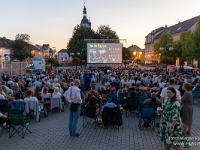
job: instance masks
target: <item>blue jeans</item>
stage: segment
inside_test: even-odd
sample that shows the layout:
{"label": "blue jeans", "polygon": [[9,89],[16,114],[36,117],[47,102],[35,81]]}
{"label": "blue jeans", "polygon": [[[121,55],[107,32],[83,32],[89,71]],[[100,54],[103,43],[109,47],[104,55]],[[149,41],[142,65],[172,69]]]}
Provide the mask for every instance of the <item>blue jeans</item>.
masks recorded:
{"label": "blue jeans", "polygon": [[72,112],[70,109],[71,105],[70,102],[68,106],[70,113],[69,122],[68,127],[70,135],[72,136],[77,134],[76,130],[77,128],[78,121],[80,114],[80,107],[79,105],[76,112]]}

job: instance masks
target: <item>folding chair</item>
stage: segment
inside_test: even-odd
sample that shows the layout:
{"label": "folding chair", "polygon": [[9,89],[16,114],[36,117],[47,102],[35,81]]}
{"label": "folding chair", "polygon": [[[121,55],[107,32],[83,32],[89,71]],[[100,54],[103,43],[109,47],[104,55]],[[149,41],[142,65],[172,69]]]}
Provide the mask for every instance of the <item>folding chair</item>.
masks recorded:
{"label": "folding chair", "polygon": [[[131,114],[135,114],[137,117],[139,112],[138,111],[139,102],[137,98],[133,98],[129,97],[127,99],[127,104],[125,108],[126,110],[126,117],[130,116]],[[129,110],[129,114],[128,112]]]}
{"label": "folding chair", "polygon": [[1,138],[1,135],[5,129],[7,132],[9,132],[9,131],[6,126],[6,121],[7,123],[9,119],[7,118],[0,118],[0,128],[1,126],[0,136]]}
{"label": "folding chair", "polygon": [[62,102],[61,98],[51,98],[50,100],[50,104],[51,114],[54,107],[55,108],[59,108],[61,114],[61,111],[63,111],[62,108],[63,110]]}
{"label": "folding chair", "polygon": [[196,99],[198,107],[199,105],[200,107],[200,91],[195,91],[194,89],[193,94],[193,105],[194,103],[194,99]]}
{"label": "folding chair", "polygon": [[42,112],[44,108],[43,109],[43,105],[40,106],[37,101],[29,101],[31,100],[27,101],[26,100],[25,111],[29,116],[32,116],[32,112],[33,114],[36,118],[37,119],[35,120],[40,122],[40,112]]}
{"label": "folding chair", "polygon": [[128,97],[128,93],[118,93],[118,99],[120,104],[122,104],[122,106],[123,106],[125,98],[127,99]]}
{"label": "folding chair", "polygon": [[[10,124],[9,129],[9,138],[11,138],[16,132],[20,137],[24,138],[25,135],[27,130],[28,130],[30,134],[31,132],[28,128],[30,123],[30,119],[29,117],[23,118],[23,111],[17,110],[10,110],[9,113]],[[11,130],[12,128],[12,132]]]}
{"label": "folding chair", "polygon": [[119,126],[123,125],[122,124],[122,115],[120,110],[119,107],[111,108],[106,107],[103,109],[102,120],[105,128],[107,128],[112,125],[115,126],[117,126],[118,131],[119,130]]}
{"label": "folding chair", "polygon": [[140,130],[143,130],[146,125],[147,128],[147,126],[149,127],[150,126],[154,131],[155,127],[155,110],[154,105],[142,105],[141,110],[141,114],[139,114],[139,122],[138,127],[139,125]]}
{"label": "folding chair", "polygon": [[0,99],[0,111],[3,113],[5,113],[9,111],[8,101],[4,99]]}
{"label": "folding chair", "polygon": [[96,109],[88,108],[84,106],[83,111],[83,128],[87,127],[86,126],[86,124],[88,124],[92,122],[93,120],[94,122],[95,123],[96,123],[95,127],[96,129],[97,122]]}
{"label": "folding chair", "polygon": [[139,101],[140,105],[144,104],[143,103],[148,97],[142,95],[138,95],[136,96]]}

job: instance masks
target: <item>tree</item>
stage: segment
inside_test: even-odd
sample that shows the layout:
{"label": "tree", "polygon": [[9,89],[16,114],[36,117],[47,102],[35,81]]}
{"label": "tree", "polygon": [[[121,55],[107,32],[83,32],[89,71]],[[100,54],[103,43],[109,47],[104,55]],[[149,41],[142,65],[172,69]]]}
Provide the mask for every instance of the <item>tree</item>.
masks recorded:
{"label": "tree", "polygon": [[[174,58],[173,53],[171,50],[169,53],[169,49],[166,52],[166,45],[168,49],[170,46],[173,46],[173,39],[171,35],[168,31],[169,30],[164,30],[162,34],[161,35],[160,40],[156,43],[154,45],[154,54],[161,54],[160,60],[162,63],[171,64],[173,60],[174,62],[176,58],[176,55]],[[160,48],[160,47],[162,47],[165,49],[161,51]]]}
{"label": "tree", "polygon": [[115,31],[112,30],[109,26],[110,25],[102,25],[97,29],[96,33],[98,38],[99,37],[101,39],[119,39],[119,38]]}
{"label": "tree", "polygon": [[72,36],[67,44],[68,53],[74,52],[75,54],[76,55],[79,51],[79,54],[81,50],[84,49],[84,51],[83,53],[87,52],[86,51],[86,45],[84,41],[84,39],[92,39],[97,38],[95,32],[91,29],[90,28],[78,25],[76,25],[78,26],[74,27],[74,30]]}
{"label": "tree", "polygon": [[23,61],[28,58],[33,58],[34,56],[35,55],[31,54],[30,44],[29,40],[30,42],[30,36],[27,34],[17,34],[14,41],[9,43],[10,52],[10,56],[11,60],[16,60]]}
{"label": "tree", "polygon": [[46,61],[47,64],[51,64],[51,70],[53,68],[53,64],[54,66],[57,62],[58,61],[54,58],[48,58]]}
{"label": "tree", "polygon": [[131,54],[128,48],[123,47],[122,50],[122,59],[125,60],[129,60],[131,58]]}
{"label": "tree", "polygon": [[81,60],[77,57],[74,57],[72,61],[72,62],[76,64],[76,68],[77,70],[77,66],[80,61]]}
{"label": "tree", "polygon": [[199,61],[200,63],[200,52],[199,54],[200,50],[200,18],[199,18],[197,23],[196,28],[192,34],[191,35],[191,39],[188,40],[191,40],[191,46],[192,48],[190,52],[191,53],[191,57]]}

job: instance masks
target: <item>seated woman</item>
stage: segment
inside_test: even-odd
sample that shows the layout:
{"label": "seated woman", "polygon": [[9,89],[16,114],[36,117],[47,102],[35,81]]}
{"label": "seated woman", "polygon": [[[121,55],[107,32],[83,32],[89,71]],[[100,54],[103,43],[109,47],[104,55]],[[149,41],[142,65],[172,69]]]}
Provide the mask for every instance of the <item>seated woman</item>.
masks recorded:
{"label": "seated woman", "polygon": [[35,90],[34,95],[39,101],[41,101],[41,97],[40,88],[38,85]]}
{"label": "seated woman", "polygon": [[7,93],[6,99],[9,101],[13,101],[14,99],[14,95],[13,90],[10,89]]}
{"label": "seated woman", "polygon": [[105,87],[103,85],[100,89],[100,94],[102,98],[106,98],[107,96],[107,91]]}
{"label": "seated woman", "polygon": [[99,105],[95,102],[97,101],[96,97],[92,96],[93,97],[90,97],[88,102],[85,106],[86,108],[93,109],[96,111],[96,116],[99,115]]}
{"label": "seated woman", "polygon": [[56,88],[55,86],[54,91],[52,95],[52,98],[61,98],[62,94],[59,92],[59,88],[57,86]]}
{"label": "seated woman", "polygon": [[48,93],[48,87],[46,87],[43,89],[43,93],[41,95],[42,99],[42,103],[43,102],[46,104],[50,104],[50,101],[51,95],[52,94]]}

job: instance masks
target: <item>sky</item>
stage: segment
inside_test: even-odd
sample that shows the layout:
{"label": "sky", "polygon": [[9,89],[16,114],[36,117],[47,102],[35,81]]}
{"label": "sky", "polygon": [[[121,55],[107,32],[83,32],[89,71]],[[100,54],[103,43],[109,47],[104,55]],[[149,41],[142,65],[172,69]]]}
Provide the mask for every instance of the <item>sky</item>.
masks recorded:
{"label": "sky", "polygon": [[[120,39],[126,39],[126,46],[136,45],[141,48],[145,48],[144,44],[145,42],[145,36],[153,30],[165,25],[170,26],[176,24],[179,20],[180,22],[194,17],[200,15],[200,0],[86,0],[87,16],[91,21],[92,25],[92,29],[96,31],[100,25],[108,25],[116,32]],[[84,0],[5,0],[0,0],[0,37],[5,37],[12,40],[14,39],[16,34],[21,33],[26,33],[30,36],[30,40],[33,45],[38,44],[40,45],[45,44],[50,44],[50,47],[56,47],[57,52],[58,51],[66,47],[68,42],[72,35],[73,30],[76,25],[80,23],[83,16],[83,12]]]}

